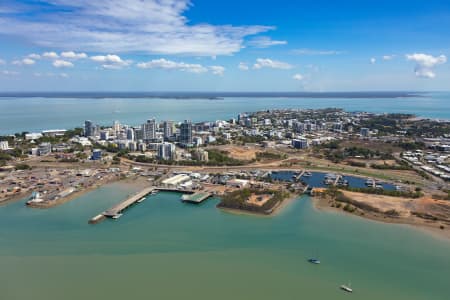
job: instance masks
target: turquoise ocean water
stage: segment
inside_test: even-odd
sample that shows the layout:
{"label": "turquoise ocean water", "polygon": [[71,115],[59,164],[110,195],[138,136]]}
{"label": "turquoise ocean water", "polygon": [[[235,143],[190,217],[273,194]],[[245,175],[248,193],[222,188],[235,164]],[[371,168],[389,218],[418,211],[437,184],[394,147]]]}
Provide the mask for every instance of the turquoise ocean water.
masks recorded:
{"label": "turquoise ocean water", "polygon": [[24,131],[38,131],[48,129],[66,129],[84,125],[84,120],[89,119],[101,125],[111,125],[114,120],[130,125],[138,125],[153,117],[159,120],[170,120],[181,121],[188,119],[195,121],[214,121],[220,119],[226,119],[235,118],[238,113],[277,108],[318,108],[337,107],[352,111],[366,111],[379,113],[392,112],[417,114],[418,116],[441,119],[450,119],[450,93],[426,93],[420,97],[400,98],[269,98],[265,97],[257,98],[225,98],[221,100],[195,99],[124,98],[52,98],[4,97],[0,98],[0,134],[9,134]]}
{"label": "turquoise ocean water", "polygon": [[[0,291],[3,300],[20,299],[50,300],[55,299],[224,299],[370,299],[447,299],[450,294],[450,243],[409,227],[378,223],[339,213],[316,211],[307,197],[299,198],[278,215],[271,217],[260,217],[225,213],[215,208],[217,200],[212,199],[199,206],[180,203],[179,194],[160,193],[133,207],[119,221],[108,220],[95,226],[87,224],[88,219],[134,191],[130,187],[115,184],[106,186],[56,208],[45,210],[29,209],[19,202],[0,207]],[[352,295],[345,294],[337,287],[350,282],[355,291]],[[311,265],[305,259],[316,254],[322,261],[321,265]]]}

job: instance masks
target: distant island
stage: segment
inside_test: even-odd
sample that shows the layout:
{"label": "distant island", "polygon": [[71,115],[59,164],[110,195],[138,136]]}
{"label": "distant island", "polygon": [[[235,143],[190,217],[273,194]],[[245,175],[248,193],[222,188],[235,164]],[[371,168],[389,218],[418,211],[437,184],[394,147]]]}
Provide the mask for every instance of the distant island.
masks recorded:
{"label": "distant island", "polygon": [[262,98],[266,97],[299,98],[395,98],[422,97],[427,94],[423,92],[407,91],[372,91],[366,92],[362,91],[340,92],[185,92],[181,91],[179,92],[0,92],[0,98],[13,97],[28,97],[32,98],[36,97],[55,98],[100,98],[126,98],[130,99],[135,98],[157,98],[180,99],[202,99],[219,100],[225,98]]}

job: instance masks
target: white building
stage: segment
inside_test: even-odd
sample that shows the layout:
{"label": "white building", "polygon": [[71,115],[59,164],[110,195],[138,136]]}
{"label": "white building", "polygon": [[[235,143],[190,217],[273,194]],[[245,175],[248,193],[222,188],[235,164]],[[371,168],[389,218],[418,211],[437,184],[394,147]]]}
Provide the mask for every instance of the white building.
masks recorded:
{"label": "white building", "polygon": [[185,174],[179,174],[169,178],[162,181],[163,186],[164,186],[167,188],[176,188],[180,185],[185,183],[189,181],[191,181],[190,176],[189,176]]}
{"label": "white building", "polygon": [[157,124],[155,119],[148,119],[147,122],[142,125],[142,129],[143,139],[147,141],[156,139],[156,130]]}
{"label": "white building", "polygon": [[0,150],[8,150],[9,148],[9,146],[8,141],[0,141]]}
{"label": "white building", "polygon": [[238,188],[242,188],[246,187],[249,183],[249,181],[248,180],[238,179],[230,179],[232,180],[228,180],[226,183],[227,186]]}
{"label": "white building", "polygon": [[43,136],[42,133],[29,133],[25,134],[25,139],[28,140],[35,140],[41,138]]}
{"label": "white building", "polygon": [[162,160],[173,160],[175,156],[175,154],[176,148],[174,144],[165,142],[158,145],[158,158]]}

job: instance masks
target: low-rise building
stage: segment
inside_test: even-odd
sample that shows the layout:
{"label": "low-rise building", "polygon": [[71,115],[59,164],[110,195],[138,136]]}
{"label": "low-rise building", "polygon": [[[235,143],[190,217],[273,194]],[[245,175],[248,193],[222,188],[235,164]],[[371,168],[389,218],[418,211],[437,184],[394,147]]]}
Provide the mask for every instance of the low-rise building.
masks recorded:
{"label": "low-rise building", "polygon": [[9,149],[9,145],[8,141],[0,141],[0,150],[7,150]]}
{"label": "low-rise building", "polygon": [[40,156],[44,156],[50,154],[52,150],[52,146],[51,143],[41,143],[38,147],[37,154]]}

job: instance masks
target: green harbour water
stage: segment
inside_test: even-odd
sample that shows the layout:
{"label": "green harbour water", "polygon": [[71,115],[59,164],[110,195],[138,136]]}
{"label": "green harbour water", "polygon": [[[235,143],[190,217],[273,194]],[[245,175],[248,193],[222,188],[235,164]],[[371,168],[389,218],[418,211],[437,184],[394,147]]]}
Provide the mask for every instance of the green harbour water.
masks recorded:
{"label": "green harbour water", "polygon": [[[105,299],[256,299],[260,300],[271,299],[450,299],[450,241],[438,238],[408,226],[385,224],[339,213],[317,211],[306,196],[295,200],[279,214],[269,217],[230,214],[216,209],[217,199],[211,199],[200,205],[181,204],[179,193],[160,193],[131,208],[118,220],[108,220],[96,225],[88,225],[89,219],[135,191],[131,186],[116,183],[101,188],[56,208],[42,210],[26,208],[23,200],[0,207],[0,287],[2,300]],[[350,282],[355,291],[352,295],[339,291],[339,286]],[[322,262],[321,266],[309,264],[306,260],[316,254]]]}

